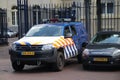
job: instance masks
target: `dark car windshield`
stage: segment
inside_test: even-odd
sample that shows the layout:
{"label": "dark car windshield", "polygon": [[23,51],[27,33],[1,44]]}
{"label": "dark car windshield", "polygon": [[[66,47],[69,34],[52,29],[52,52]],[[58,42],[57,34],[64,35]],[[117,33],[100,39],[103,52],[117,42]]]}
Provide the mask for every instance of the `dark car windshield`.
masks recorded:
{"label": "dark car windshield", "polygon": [[120,44],[120,34],[99,34],[95,36],[91,41],[91,43],[95,44],[99,44],[104,43],[102,44],[107,43],[114,43],[112,44],[116,43],[114,44]]}
{"label": "dark car windshield", "polygon": [[62,29],[61,31],[61,26],[51,25],[41,25],[33,27],[28,31],[29,32],[25,35],[28,37],[41,36],[58,36],[62,35],[62,31],[61,33]]}

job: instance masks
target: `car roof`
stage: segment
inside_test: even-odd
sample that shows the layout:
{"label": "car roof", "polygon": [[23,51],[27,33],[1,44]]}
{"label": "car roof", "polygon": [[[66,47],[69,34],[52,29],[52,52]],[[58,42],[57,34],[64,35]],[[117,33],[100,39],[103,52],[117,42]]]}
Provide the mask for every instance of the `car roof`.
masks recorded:
{"label": "car roof", "polygon": [[33,26],[39,27],[41,25],[55,25],[65,27],[65,26],[74,25],[82,25],[82,23],[80,22],[59,22],[55,23],[51,23],[39,24]]}

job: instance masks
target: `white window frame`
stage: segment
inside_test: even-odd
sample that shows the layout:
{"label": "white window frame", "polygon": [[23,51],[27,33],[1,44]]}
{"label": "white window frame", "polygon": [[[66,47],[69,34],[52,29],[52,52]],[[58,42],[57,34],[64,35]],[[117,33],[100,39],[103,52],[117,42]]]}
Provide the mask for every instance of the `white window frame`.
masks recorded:
{"label": "white window frame", "polygon": [[[101,13],[104,14],[113,14],[115,11],[114,4],[115,6],[114,0],[104,0],[100,3],[103,4],[105,4],[105,11]],[[108,12],[108,3],[113,3],[113,12],[109,13],[111,12]],[[101,4],[101,6],[102,6],[102,5]]]}

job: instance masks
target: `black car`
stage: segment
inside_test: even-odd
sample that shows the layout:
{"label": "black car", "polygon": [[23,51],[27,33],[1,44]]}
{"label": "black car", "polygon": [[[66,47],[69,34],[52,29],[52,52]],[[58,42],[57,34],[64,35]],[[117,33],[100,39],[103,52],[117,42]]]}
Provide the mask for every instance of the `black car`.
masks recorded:
{"label": "black car", "polygon": [[120,32],[110,31],[105,31],[103,32],[98,32],[93,38],[84,50],[82,55],[83,63],[83,68],[86,69],[90,68],[92,66],[120,66]]}
{"label": "black car", "polygon": [[7,36],[8,38],[17,37],[18,33],[9,29],[7,29]]}

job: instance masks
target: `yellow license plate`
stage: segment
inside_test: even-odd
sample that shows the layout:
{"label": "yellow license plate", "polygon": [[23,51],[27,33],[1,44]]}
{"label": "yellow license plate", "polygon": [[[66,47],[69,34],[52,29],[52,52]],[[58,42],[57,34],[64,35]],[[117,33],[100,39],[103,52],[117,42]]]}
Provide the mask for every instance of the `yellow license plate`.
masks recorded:
{"label": "yellow license plate", "polygon": [[108,58],[94,58],[93,60],[95,61],[106,62],[108,61]]}
{"label": "yellow license plate", "polygon": [[35,55],[35,52],[22,52],[22,55]]}

